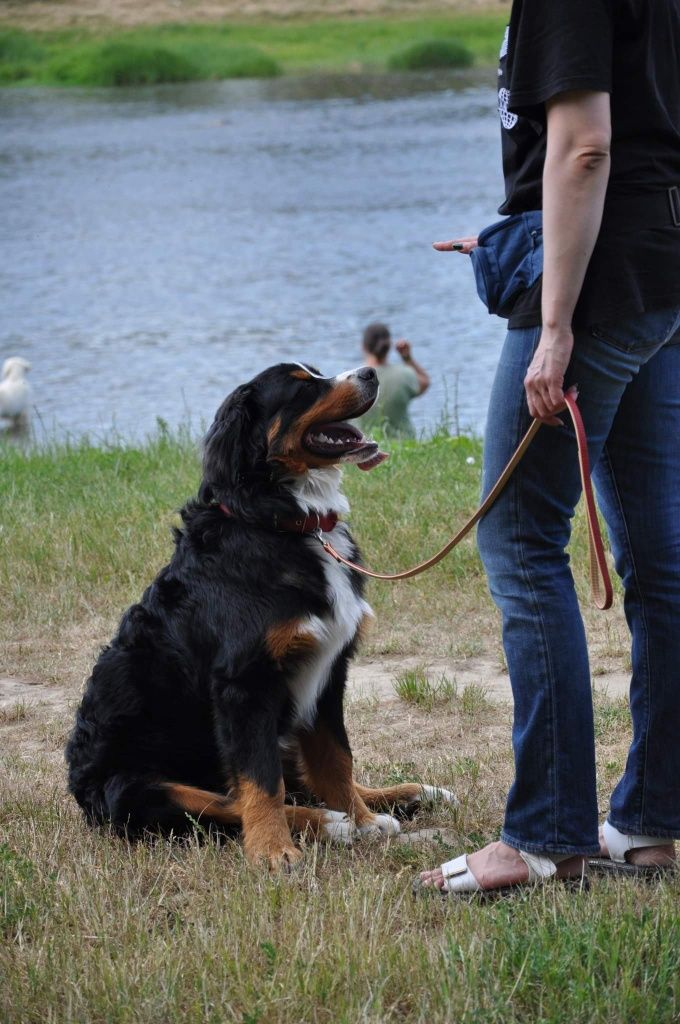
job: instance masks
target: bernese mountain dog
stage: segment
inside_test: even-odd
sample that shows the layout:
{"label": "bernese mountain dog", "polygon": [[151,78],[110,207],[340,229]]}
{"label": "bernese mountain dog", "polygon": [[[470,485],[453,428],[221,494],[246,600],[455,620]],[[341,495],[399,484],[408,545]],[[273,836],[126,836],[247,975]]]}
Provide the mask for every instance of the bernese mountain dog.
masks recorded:
{"label": "bernese mountain dog", "polygon": [[297,832],[347,842],[360,832],[396,833],[400,825],[390,812],[431,798],[454,799],[448,791],[412,783],[374,790],[354,782],[351,751],[343,719],[343,702],[348,664],[370,609],[363,596],[363,578],[325,552],[320,541],[326,530],[338,552],[354,562],[360,557],[346,523],[337,518],[349,510],[340,488],[343,463],[371,469],[387,457],[350,422],[368,410],[378,395],[375,370],[365,366],[329,379],[304,364],[279,364],[234,390],[220,407],[205,439],[200,494],[184,506],[171,561],[123,616],[116,636],[100,655],[89,678],[66,749],[69,788],[91,824],[108,824],[131,838],[147,832],[183,832],[201,825],[242,830],[247,860],[285,871],[303,856],[291,837]]}

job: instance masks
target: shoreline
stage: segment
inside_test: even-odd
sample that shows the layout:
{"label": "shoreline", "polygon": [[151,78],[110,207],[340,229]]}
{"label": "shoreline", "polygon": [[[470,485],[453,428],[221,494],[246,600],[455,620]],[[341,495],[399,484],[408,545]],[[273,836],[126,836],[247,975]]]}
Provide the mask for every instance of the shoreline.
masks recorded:
{"label": "shoreline", "polygon": [[408,9],[389,15],[278,17],[226,18],[216,21],[183,20],[181,8],[177,10],[178,20],[162,20],[146,24],[87,21],[54,25],[19,17],[12,20],[13,7],[5,8],[0,23],[0,85],[18,87],[39,85],[72,86],[119,86],[177,82],[304,75],[311,73],[380,73],[391,70],[434,72],[494,63],[506,20],[505,9],[486,5],[480,9],[435,10],[420,14]]}

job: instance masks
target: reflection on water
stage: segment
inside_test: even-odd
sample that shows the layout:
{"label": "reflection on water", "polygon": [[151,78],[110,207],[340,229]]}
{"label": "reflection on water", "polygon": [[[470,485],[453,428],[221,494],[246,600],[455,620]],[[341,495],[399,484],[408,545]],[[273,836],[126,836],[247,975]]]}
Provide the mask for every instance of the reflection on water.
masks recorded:
{"label": "reflection on water", "polygon": [[128,437],[152,431],[158,416],[171,423],[208,420],[228,389],[274,361],[305,358],[330,374],[360,362],[359,337],[366,321],[381,318],[413,343],[415,357],[432,373],[433,388],[411,408],[420,428],[433,427],[457,392],[457,411],[462,427],[481,428],[503,324],[487,316],[477,297],[466,258],[432,252],[430,241],[457,233],[472,233],[495,218],[502,191],[492,74],[476,72],[435,76],[351,76],[183,85],[128,90],[4,90],[0,96],[0,182],[3,228],[1,357],[21,353],[33,362],[32,383],[42,424],[75,435],[115,428]]}

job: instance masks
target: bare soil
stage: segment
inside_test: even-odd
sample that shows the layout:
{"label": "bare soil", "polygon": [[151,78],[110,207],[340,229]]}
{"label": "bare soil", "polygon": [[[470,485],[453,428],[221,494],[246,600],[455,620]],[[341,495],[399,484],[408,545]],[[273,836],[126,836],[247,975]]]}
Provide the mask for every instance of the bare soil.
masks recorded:
{"label": "bare soil", "polygon": [[[194,23],[227,20],[309,18],[364,17],[375,15],[415,15],[424,13],[422,0],[148,0],[144,3],[134,0],[0,0],[0,22],[37,30],[44,30],[80,26],[96,28],[110,26],[130,27],[171,22]],[[510,5],[496,0],[428,0],[425,9],[428,13],[441,12],[478,12],[482,10],[507,10]]]}

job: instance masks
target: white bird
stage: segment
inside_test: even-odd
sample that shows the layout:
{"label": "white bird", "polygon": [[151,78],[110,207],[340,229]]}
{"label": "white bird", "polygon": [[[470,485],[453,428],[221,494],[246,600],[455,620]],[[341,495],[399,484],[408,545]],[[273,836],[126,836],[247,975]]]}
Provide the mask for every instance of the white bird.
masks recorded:
{"label": "white bird", "polygon": [[29,406],[31,395],[31,389],[24,375],[31,369],[31,364],[25,359],[21,357],[10,357],[4,361],[0,383],[0,418],[10,419],[12,426],[18,427],[27,425],[29,417]]}

